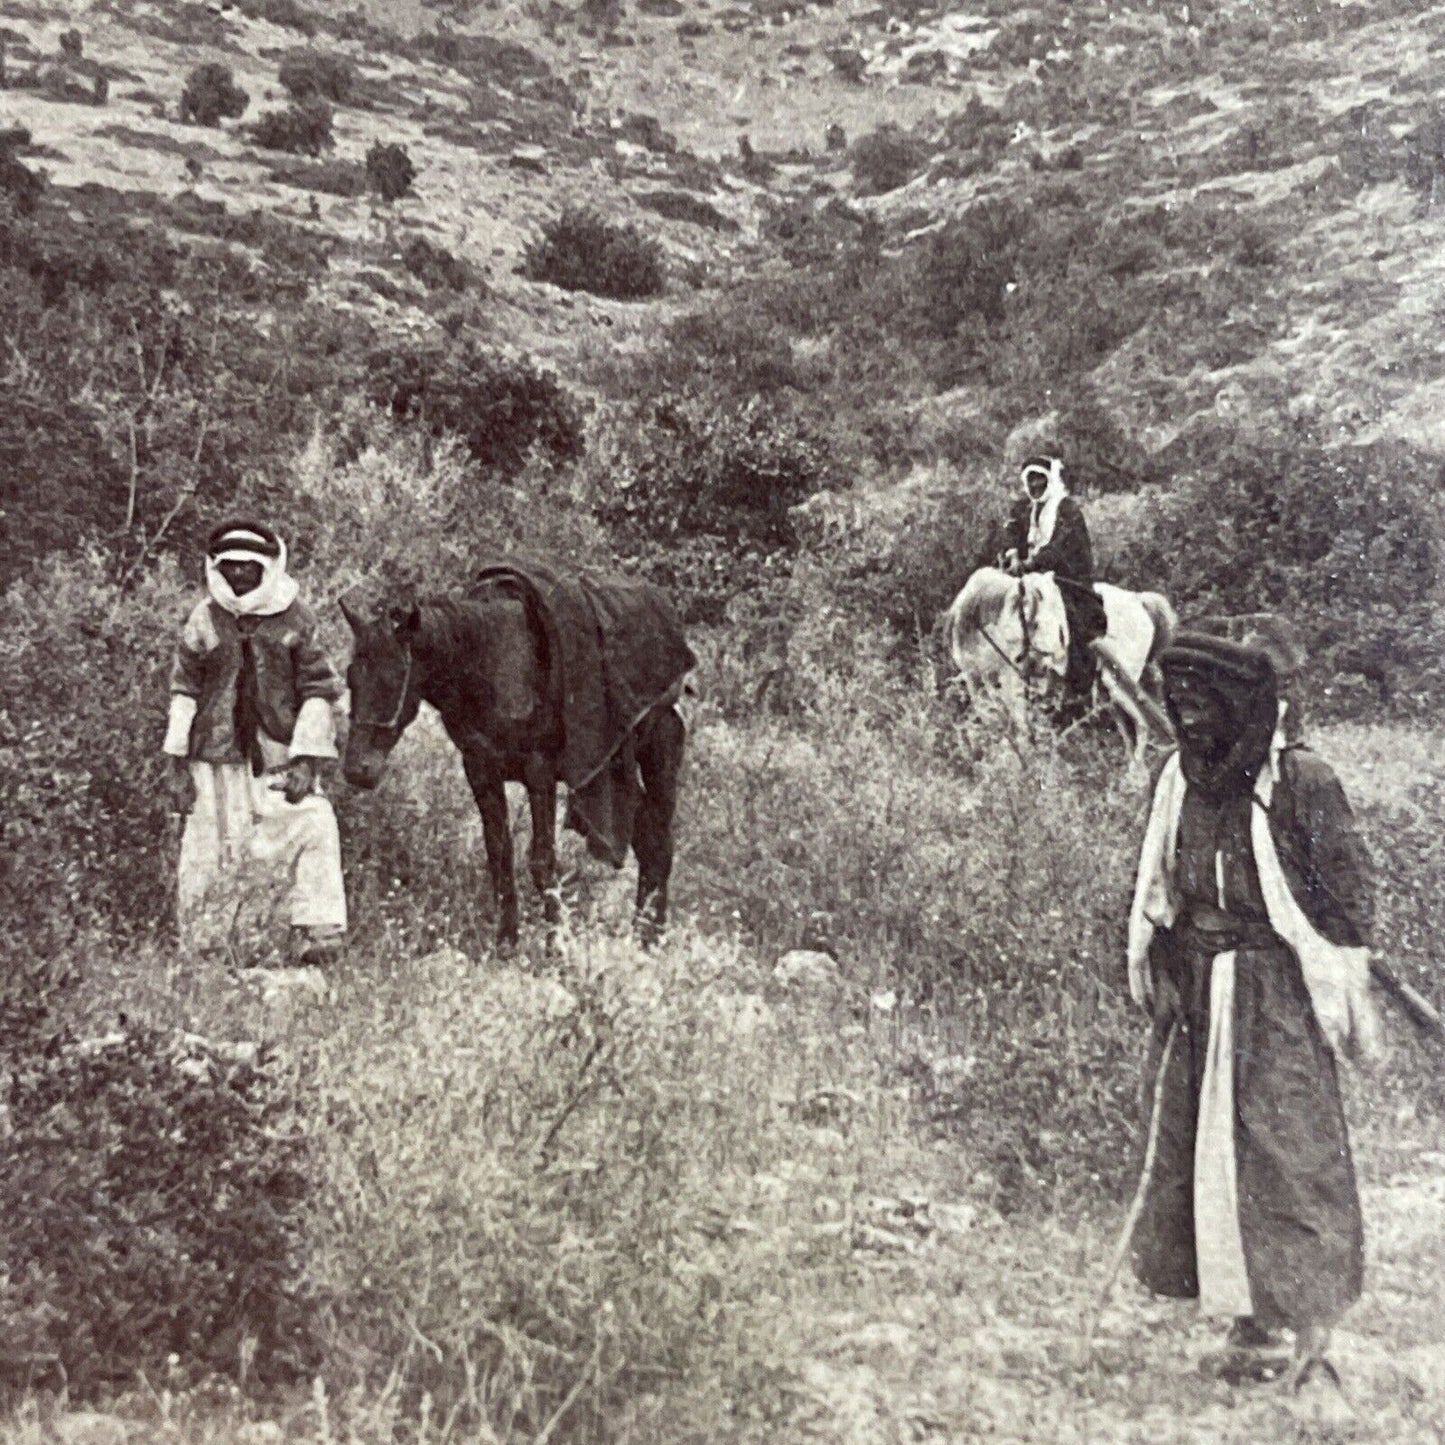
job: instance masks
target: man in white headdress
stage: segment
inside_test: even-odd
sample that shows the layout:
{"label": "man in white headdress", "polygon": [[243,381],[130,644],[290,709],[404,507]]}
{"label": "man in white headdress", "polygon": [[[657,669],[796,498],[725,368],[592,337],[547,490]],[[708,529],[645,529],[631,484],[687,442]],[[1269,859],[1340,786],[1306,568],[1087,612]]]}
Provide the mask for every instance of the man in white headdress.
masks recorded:
{"label": "man in white headdress", "polygon": [[1092,546],[1083,511],[1065,484],[1062,459],[1047,453],[1027,458],[1019,471],[1023,493],[1012,509],[1008,531],[1009,546],[1001,558],[1002,566],[1013,572],[1052,572],[1060,590],[1070,633],[1065,686],[1075,706],[1088,697],[1098,672],[1090,643],[1105,636],[1108,622],[1103,604],[1096,591]]}
{"label": "man in white headdress", "polygon": [[344,688],[318,640],[316,620],[286,569],[286,545],[272,529],[255,521],[233,521],[215,528],[208,541],[205,562],[207,595],[195,606],[184,626],[172,667],[170,715],[163,751],[174,760],[173,783],[178,811],[187,814],[179,862],[178,917],[183,944],[194,947],[226,935],[239,892],[257,867],[284,872],[293,963],[333,961],[343,949],[347,918],[337,823],[330,803],[317,791],[319,762],[337,757],[333,709]]}

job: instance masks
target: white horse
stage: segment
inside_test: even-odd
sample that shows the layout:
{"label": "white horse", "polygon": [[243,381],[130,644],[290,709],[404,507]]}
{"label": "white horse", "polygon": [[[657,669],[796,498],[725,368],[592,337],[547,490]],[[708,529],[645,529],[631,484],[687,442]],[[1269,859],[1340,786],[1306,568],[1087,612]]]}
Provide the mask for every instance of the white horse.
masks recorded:
{"label": "white horse", "polygon": [[[978,707],[992,694],[999,694],[1016,717],[1026,700],[1032,680],[1061,683],[1067,667],[1069,629],[1061,590],[1052,573],[1015,575],[987,566],[971,575],[944,617],[948,646],[973,706]],[[1107,625],[1105,637],[1095,645],[1104,689],[1115,708],[1120,731],[1135,763],[1142,763],[1151,726],[1162,731],[1163,715],[1145,689],[1158,693],[1157,654],[1170,642],[1178,624],[1171,604],[1159,593],[1136,593],[1101,582],[1095,588],[1104,607]]]}

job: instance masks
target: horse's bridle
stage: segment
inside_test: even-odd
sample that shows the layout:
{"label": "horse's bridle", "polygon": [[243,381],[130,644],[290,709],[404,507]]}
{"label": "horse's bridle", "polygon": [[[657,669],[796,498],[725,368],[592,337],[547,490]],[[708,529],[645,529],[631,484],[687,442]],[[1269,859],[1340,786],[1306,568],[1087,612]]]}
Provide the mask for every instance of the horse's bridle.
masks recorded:
{"label": "horse's bridle", "polygon": [[1026,590],[1024,578],[1021,574],[1017,580],[1019,611],[1023,648],[1021,657],[1018,661],[1009,655],[987,627],[980,626],[980,631],[985,639],[1002,660],[1022,681],[1027,682],[1026,662],[1032,646],[1026,603]]}
{"label": "horse's bridle", "polygon": [[399,697],[390,719],[385,722],[367,719],[352,718],[351,723],[352,727],[376,728],[390,732],[395,731],[400,727],[402,715],[407,704],[413,671],[414,657],[412,647],[404,647],[405,665]]}

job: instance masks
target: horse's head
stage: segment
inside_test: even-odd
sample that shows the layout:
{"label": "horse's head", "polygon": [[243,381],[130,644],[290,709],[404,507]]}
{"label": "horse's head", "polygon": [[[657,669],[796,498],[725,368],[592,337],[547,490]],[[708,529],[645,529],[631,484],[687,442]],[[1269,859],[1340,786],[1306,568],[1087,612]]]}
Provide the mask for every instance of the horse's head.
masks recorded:
{"label": "horse's head", "polygon": [[343,599],[340,605],[354,636],[353,654],[346,673],[350,697],[350,726],[343,761],[343,776],[354,786],[369,789],[378,784],[391,749],[417,714],[421,699],[412,650],[421,619],[415,601],[395,601],[383,606],[374,617],[368,617],[353,604]]}
{"label": "horse's head", "polygon": [[1022,649],[1026,669],[1055,674],[1062,679],[1066,671],[1069,640],[1068,624],[1061,591],[1051,573],[1029,573],[1019,578],[1017,609],[1020,622]]}

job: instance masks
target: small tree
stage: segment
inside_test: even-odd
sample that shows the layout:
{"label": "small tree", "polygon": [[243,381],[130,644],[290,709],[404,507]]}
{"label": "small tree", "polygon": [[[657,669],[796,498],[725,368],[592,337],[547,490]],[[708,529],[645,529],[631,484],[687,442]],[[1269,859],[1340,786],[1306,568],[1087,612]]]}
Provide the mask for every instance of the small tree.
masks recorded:
{"label": "small tree", "polygon": [[416,236],[409,241],[403,253],[403,262],[409,272],[423,282],[429,291],[438,290],[465,291],[473,279],[470,269],[464,262],[445,249],[435,245],[422,236]]}
{"label": "small tree", "polygon": [[243,114],[249,103],[249,95],[235,83],[232,71],[228,66],[214,62],[201,65],[191,72],[181,97],[179,111],[181,121],[206,126],[216,126],[222,118],[236,118]]}
{"label": "small tree", "polygon": [[356,81],[356,67],[347,56],[324,51],[302,50],[287,55],[281,60],[278,77],[281,84],[298,104],[316,97],[340,106],[346,104],[352,95]]}
{"label": "small tree", "polygon": [[368,189],[390,203],[409,194],[418,171],[405,148],[398,144],[376,142],[369,150],[366,157],[366,169]]}
{"label": "small tree", "polygon": [[387,348],[371,356],[369,393],[373,402],[388,409],[398,421],[419,423],[432,436],[458,433],[478,464],[506,475],[517,473],[533,449],[557,464],[574,461],[582,454],[583,426],[575,401],[551,373],[538,371],[528,360],[491,353],[469,341],[455,347]]}
{"label": "small tree", "polygon": [[557,218],[543,226],[542,236],[527,248],[523,269],[526,276],[567,289],[622,300],[640,299],[658,294],[664,286],[660,246],[631,225],[616,226],[587,209],[568,208]]}
{"label": "small tree", "polygon": [[894,125],[886,124],[858,140],[853,147],[852,166],[859,194],[882,194],[901,187],[916,176],[924,165],[925,153],[920,142]]}
{"label": "small tree", "polygon": [[[44,178],[21,163],[15,154],[16,145],[7,144],[4,137],[0,135],[0,194],[9,198],[18,213],[24,215],[33,211],[45,184]],[[23,143],[28,144],[28,132]]]}
{"label": "small tree", "polygon": [[332,110],[324,101],[314,98],[283,110],[268,112],[253,127],[252,138],[257,145],[263,148],[316,156],[333,147]]}

